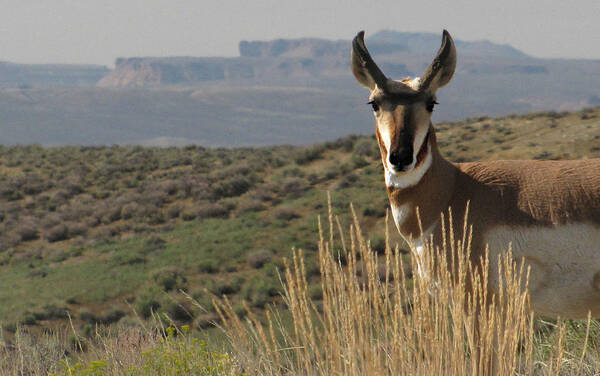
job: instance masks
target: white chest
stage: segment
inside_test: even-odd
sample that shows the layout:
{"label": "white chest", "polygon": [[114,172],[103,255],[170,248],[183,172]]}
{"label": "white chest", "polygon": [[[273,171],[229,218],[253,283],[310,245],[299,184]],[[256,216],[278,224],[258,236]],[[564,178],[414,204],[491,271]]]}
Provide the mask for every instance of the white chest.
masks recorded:
{"label": "white chest", "polygon": [[522,260],[531,268],[529,282],[532,305],[535,311],[544,315],[568,317],[586,317],[589,309],[595,316],[600,315],[600,291],[595,280],[600,274],[600,229],[588,224],[570,224],[552,227],[534,228],[512,228],[507,226],[497,227],[485,233],[484,238],[489,247],[490,264],[493,268],[490,272],[492,286],[498,286],[497,265],[498,254],[506,251],[510,243],[513,255],[517,261]]}
{"label": "white chest", "polygon": [[[428,228],[423,230],[423,233],[421,237],[415,239],[408,237],[401,233],[401,234],[409,246],[417,266],[417,272],[422,278],[426,275],[423,256],[423,252],[425,252],[425,247],[423,244],[423,240],[427,241],[438,224],[438,220]],[[404,205],[391,205],[393,219],[398,229],[399,229],[408,216],[412,214],[415,209],[413,205],[406,204]]]}

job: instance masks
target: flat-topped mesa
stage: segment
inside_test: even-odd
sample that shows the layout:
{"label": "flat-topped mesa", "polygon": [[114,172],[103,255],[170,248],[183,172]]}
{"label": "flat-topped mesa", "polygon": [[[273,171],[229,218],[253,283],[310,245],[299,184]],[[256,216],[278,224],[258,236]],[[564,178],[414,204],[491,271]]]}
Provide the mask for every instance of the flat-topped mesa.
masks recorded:
{"label": "flat-topped mesa", "polygon": [[[97,86],[123,88],[155,86],[191,86],[222,83],[260,85],[287,85],[314,86],[323,84],[322,78],[331,78],[335,80],[348,75],[347,64],[348,40],[330,40],[314,38],[299,38],[297,39],[277,39],[269,41],[239,41],[239,57],[142,57],[118,58],[115,63],[115,69],[109,72],[97,82]],[[424,47],[432,44],[435,37],[430,33],[408,33],[388,31],[384,30],[374,35],[369,41],[371,52],[377,55],[385,71],[398,77],[409,75],[417,66],[414,62],[405,64],[395,63],[399,56],[418,56],[423,54]],[[539,67],[528,60],[520,61],[519,58],[527,56],[509,46],[503,46],[484,41],[482,42],[458,42],[472,56],[491,56],[511,59],[509,66],[494,67],[477,65],[476,69],[509,70],[520,74],[544,71],[544,67]]]}
{"label": "flat-topped mesa", "polygon": [[244,40],[239,43],[239,52],[241,57],[299,57],[308,58],[333,57],[347,57],[348,40],[342,40],[335,41],[313,38],[303,38],[301,39],[278,39],[270,41],[248,41]]}
{"label": "flat-topped mesa", "polygon": [[375,120],[375,134],[379,145],[387,190],[396,227],[413,249],[418,264],[424,248],[422,242],[423,237],[434,240],[434,245],[441,246],[443,237],[440,215],[451,210],[454,224],[461,227],[466,216],[473,229],[471,258],[477,263],[488,248],[491,271],[487,286],[491,294],[498,291],[500,282],[496,274],[498,256],[510,247],[516,261],[523,260],[530,269],[529,287],[533,309],[539,314],[569,318],[585,318],[590,311],[593,316],[600,316],[600,200],[600,159],[569,161],[530,161],[524,160],[460,163],[452,163],[440,155],[431,116],[436,103],[436,91],[450,82],[457,63],[455,43],[444,29],[441,46],[433,60],[421,76],[395,81],[386,76],[373,60],[364,42],[364,32],[360,32],[354,39],[351,51],[351,67],[356,80],[370,91],[368,102],[372,107]]}
{"label": "flat-topped mesa", "polygon": [[158,58],[150,57],[146,58],[120,58],[116,60],[115,69],[105,76],[96,85],[100,87],[137,87],[159,85],[171,85],[192,84],[210,81],[221,81],[227,78],[233,79],[253,76],[252,66],[234,62],[233,59],[219,58],[174,57]]}

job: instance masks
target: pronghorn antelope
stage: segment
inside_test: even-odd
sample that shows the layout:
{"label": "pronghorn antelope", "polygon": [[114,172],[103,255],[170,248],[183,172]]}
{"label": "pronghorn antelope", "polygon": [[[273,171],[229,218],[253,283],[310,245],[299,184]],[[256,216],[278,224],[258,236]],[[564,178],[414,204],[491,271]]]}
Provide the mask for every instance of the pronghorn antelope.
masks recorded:
{"label": "pronghorn antelope", "polygon": [[[488,244],[491,267],[499,253],[505,251],[510,243],[514,257],[525,261],[531,269],[529,284],[533,310],[539,314],[574,318],[587,316],[589,310],[595,316],[600,316],[600,160],[553,161],[516,160],[464,163],[452,163],[442,157],[438,149],[435,131],[430,119],[436,100],[435,91],[449,82],[456,67],[456,50],[450,34],[444,30],[440,49],[421,77],[397,81],[387,78],[374,62],[364,43],[364,32],[360,32],[353,40],[351,55],[351,67],[357,81],[370,90],[369,103],[373,108],[376,138],[380,149],[388,195],[397,229],[417,254],[423,250],[416,210],[418,208],[424,234],[440,242],[440,213],[451,210],[456,223],[462,222],[469,202],[468,219],[473,226],[472,257],[480,258]],[[489,283],[493,291],[497,286],[498,280]]]}

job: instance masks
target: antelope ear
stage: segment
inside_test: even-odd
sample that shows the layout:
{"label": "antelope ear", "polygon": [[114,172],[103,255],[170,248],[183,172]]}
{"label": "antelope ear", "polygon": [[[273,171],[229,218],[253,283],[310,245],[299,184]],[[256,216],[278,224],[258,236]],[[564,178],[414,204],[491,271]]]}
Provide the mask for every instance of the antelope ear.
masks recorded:
{"label": "antelope ear", "polygon": [[450,35],[446,29],[443,33],[441,45],[435,57],[431,63],[427,68],[421,77],[420,91],[427,91],[434,92],[439,88],[445,86],[451,79],[454,73],[456,65],[456,51],[454,43]]}
{"label": "antelope ear", "polygon": [[354,39],[353,38],[351,53],[351,69],[357,81],[364,86],[372,90],[378,85],[383,88],[387,82],[387,78],[377,66],[371,57],[364,43],[364,31],[360,31]]}

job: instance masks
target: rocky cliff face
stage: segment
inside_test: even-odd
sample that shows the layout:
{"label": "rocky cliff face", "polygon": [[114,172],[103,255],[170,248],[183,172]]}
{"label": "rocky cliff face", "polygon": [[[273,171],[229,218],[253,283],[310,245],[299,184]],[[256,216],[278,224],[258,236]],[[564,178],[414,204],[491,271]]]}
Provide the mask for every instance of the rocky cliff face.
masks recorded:
{"label": "rocky cliff face", "polygon": [[[280,39],[272,41],[243,41],[239,43],[240,58],[230,58],[172,57],[166,58],[117,58],[115,69],[100,80],[97,85],[101,87],[139,87],[163,85],[174,85],[193,86],[209,82],[238,82],[242,81],[257,84],[303,85],[309,83],[317,85],[322,78],[338,78],[349,74],[348,66],[350,41],[331,41],[319,39],[301,39],[291,40]],[[369,46],[375,54],[384,54],[391,52],[406,51],[405,47],[393,44],[373,42]],[[382,62],[391,76],[403,77],[410,73],[404,64]]]}
{"label": "rocky cliff face", "polygon": [[118,59],[114,70],[105,76],[96,85],[100,87],[142,87],[166,85],[187,86],[194,86],[208,83],[227,82],[238,83],[243,82],[255,84],[277,83],[282,84],[302,84],[309,80],[317,80],[321,77],[336,77],[348,75],[347,59],[330,57],[319,59],[307,57],[249,57],[245,56],[238,58],[189,58],[185,57],[165,58],[138,58]]}
{"label": "rocky cliff face", "polygon": [[239,46],[240,57],[284,57],[307,58],[338,57],[346,56],[348,53],[349,45],[349,41],[332,41],[328,40],[303,38],[304,39],[278,39],[271,41],[240,41]]}
{"label": "rocky cliff face", "polygon": [[168,58],[121,58],[116,61],[115,69],[99,81],[97,87],[137,87],[159,85],[173,85],[192,84],[210,81],[220,81],[228,79],[253,78],[254,74],[252,65],[238,59],[212,58],[174,57]]}
{"label": "rocky cliff face", "polygon": [[[279,39],[269,41],[240,41],[239,46],[240,58],[171,57],[165,58],[117,58],[115,69],[100,80],[97,85],[101,87],[140,87],[164,85],[195,86],[206,83],[225,82],[239,83],[314,86],[324,85],[341,77],[350,77],[349,62],[350,40],[333,41],[313,38]],[[439,46],[441,35],[430,33],[404,33],[384,30],[374,34],[367,41],[369,49],[373,55],[377,55],[377,61],[384,72],[395,79],[422,73],[424,59],[429,59]],[[496,69],[495,67],[480,68],[478,64],[487,64],[486,60],[494,59],[530,60],[525,54],[507,45],[500,45],[485,41],[467,42],[457,40],[456,44],[460,51],[463,61],[475,61],[476,69]],[[511,62],[513,66],[509,68],[503,66],[498,69],[503,70],[522,71],[523,74],[544,72],[544,68],[530,65],[524,68]]]}

